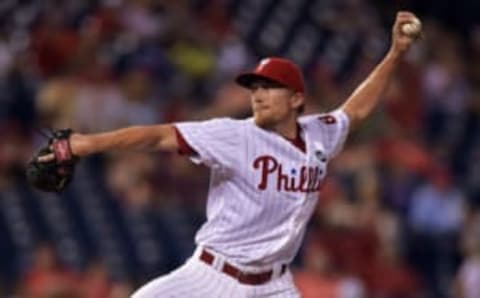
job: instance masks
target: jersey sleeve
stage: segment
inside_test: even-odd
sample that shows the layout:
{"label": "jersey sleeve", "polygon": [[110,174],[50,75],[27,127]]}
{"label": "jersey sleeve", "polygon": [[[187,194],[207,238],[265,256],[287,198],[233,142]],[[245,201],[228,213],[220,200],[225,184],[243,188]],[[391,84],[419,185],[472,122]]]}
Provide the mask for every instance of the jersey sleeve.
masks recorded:
{"label": "jersey sleeve", "polygon": [[187,142],[183,136],[180,132],[177,127],[175,127],[175,131],[177,142],[179,147],[178,152],[181,155],[192,156],[197,155],[197,153]]}
{"label": "jersey sleeve", "polygon": [[210,120],[197,122],[186,122],[176,123],[175,126],[179,134],[186,143],[183,147],[188,146],[191,160],[196,163],[203,164],[210,167],[232,167],[235,163],[239,147],[241,145],[238,137],[239,125],[235,120],[227,118],[219,118]]}
{"label": "jersey sleeve", "polygon": [[329,113],[312,115],[302,117],[303,122],[313,127],[321,137],[329,158],[332,158],[340,152],[348,136],[350,121],[347,114],[341,109],[338,109]]}

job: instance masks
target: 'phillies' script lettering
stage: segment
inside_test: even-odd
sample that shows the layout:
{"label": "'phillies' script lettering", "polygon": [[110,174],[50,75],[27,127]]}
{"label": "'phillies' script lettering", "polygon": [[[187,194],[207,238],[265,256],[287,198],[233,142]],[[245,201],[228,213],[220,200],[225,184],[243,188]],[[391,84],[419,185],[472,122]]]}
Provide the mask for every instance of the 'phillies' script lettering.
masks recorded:
{"label": "'phillies' script lettering", "polygon": [[299,173],[299,177],[285,173],[282,164],[278,162],[275,157],[267,155],[263,155],[256,158],[253,163],[254,169],[260,169],[261,173],[261,180],[257,187],[261,190],[265,190],[268,186],[268,179],[271,174],[276,178],[276,187],[278,191],[297,192],[315,192],[320,190],[321,184],[321,178],[322,170],[318,167],[313,167],[301,166]]}

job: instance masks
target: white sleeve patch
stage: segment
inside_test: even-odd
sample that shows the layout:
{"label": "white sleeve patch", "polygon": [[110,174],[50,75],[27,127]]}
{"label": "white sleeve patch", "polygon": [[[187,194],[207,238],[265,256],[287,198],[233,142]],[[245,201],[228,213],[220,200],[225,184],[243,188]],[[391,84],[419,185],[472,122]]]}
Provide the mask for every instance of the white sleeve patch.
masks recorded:
{"label": "white sleeve patch", "polygon": [[237,120],[226,118],[220,118],[211,120],[196,122],[183,122],[175,124],[178,129],[188,144],[199,154],[190,158],[194,163],[202,163],[210,167],[231,167],[235,164],[236,158],[240,144],[239,135],[238,131],[240,126]]}

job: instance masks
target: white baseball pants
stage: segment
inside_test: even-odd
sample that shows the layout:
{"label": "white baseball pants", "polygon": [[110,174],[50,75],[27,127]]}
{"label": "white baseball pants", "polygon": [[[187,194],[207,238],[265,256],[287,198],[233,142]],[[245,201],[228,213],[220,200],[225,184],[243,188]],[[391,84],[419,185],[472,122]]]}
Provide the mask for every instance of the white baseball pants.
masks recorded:
{"label": "white baseball pants", "polygon": [[260,298],[264,297],[279,298],[299,298],[300,295],[293,282],[292,276],[289,270],[280,276],[275,276],[267,283],[260,285],[250,285],[242,284],[232,277],[222,272],[218,268],[222,268],[223,263],[219,262],[209,265],[199,259],[200,249],[197,249],[194,255],[180,267],[169,274],[156,278],[140,288],[130,297],[135,298],[184,298],[188,297],[195,298]]}

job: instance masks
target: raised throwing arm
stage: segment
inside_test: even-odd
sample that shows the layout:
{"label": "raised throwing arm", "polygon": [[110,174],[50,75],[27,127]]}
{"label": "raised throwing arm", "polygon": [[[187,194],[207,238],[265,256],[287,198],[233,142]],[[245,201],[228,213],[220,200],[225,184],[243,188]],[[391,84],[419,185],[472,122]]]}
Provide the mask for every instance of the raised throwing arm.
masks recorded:
{"label": "raised throwing arm", "polygon": [[411,24],[420,24],[417,18],[412,12],[401,11],[397,13],[395,22],[393,26],[391,47],[386,55],[370,74],[355,90],[342,106],[342,108],[349,117],[352,126],[356,126],[363,120],[370,115],[372,111],[377,105],[382,95],[404,55],[414,41],[418,38],[420,31],[407,33],[402,27],[408,23],[411,29]]}

